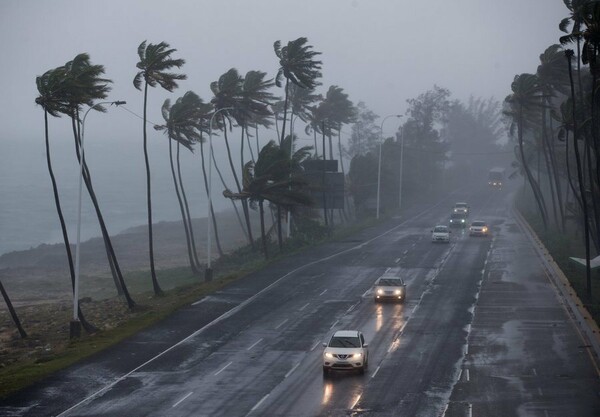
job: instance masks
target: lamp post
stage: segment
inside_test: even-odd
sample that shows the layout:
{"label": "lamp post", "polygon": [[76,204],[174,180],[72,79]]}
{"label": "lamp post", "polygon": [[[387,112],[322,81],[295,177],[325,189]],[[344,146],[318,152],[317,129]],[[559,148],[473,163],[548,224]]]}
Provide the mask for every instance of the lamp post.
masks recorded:
{"label": "lamp post", "polygon": [[381,163],[382,155],[383,133],[383,126],[385,121],[389,118],[394,117],[399,118],[403,115],[399,115],[393,114],[395,115],[388,115],[382,120],[380,130],[381,138],[379,146],[378,170],[377,191],[376,217],[378,220],[380,216],[380,196],[381,174]]}
{"label": "lamp post", "polygon": [[401,141],[401,146],[400,165],[399,186],[399,193],[398,208],[399,212],[401,210],[402,196],[402,191],[403,169],[403,162],[404,148],[404,144],[403,127],[401,127],[401,133],[400,131]]}
{"label": "lamp post", "polygon": [[126,101],[104,101],[92,105],[85,113],[81,123],[80,153],[79,164],[79,179],[78,194],[77,229],[76,242],[75,265],[74,290],[73,303],[73,319],[70,324],[70,337],[73,338],[79,337],[81,333],[81,324],[78,317],[79,303],[78,301],[79,297],[80,261],[81,225],[82,199],[83,168],[84,164],[84,143],[85,121],[87,116],[90,111],[104,104],[108,104],[116,106],[126,104]]}
{"label": "lamp post", "polygon": [[212,164],[212,126],[214,118],[219,112],[227,110],[233,110],[233,107],[226,107],[215,111],[211,117],[209,125],[209,158],[208,181],[208,209],[209,213],[207,219],[207,266],[205,272],[205,281],[210,282],[212,279],[213,273],[211,265],[211,223],[209,218],[212,214]]}

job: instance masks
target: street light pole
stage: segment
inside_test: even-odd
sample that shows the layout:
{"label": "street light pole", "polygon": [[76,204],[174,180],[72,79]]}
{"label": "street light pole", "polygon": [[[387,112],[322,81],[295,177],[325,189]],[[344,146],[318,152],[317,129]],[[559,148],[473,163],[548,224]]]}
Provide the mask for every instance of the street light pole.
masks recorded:
{"label": "street light pole", "polygon": [[126,101],[103,101],[95,104],[89,107],[85,113],[81,123],[80,153],[79,164],[79,175],[78,198],[76,247],[75,260],[74,295],[73,296],[73,319],[70,324],[70,338],[75,338],[80,336],[81,332],[81,324],[78,317],[79,303],[80,256],[81,232],[82,193],[83,174],[84,158],[84,143],[85,121],[87,116],[90,111],[104,104],[108,104],[117,106],[126,104]]}
{"label": "street light pole", "polygon": [[207,282],[212,281],[213,272],[211,265],[211,223],[209,217],[213,215],[212,208],[212,155],[213,151],[212,146],[212,127],[214,118],[219,112],[233,109],[233,107],[225,107],[227,108],[222,108],[213,113],[210,120],[209,127],[209,158],[208,181],[208,206],[207,227],[207,266],[205,272],[205,281]]}
{"label": "street light pole", "polygon": [[400,165],[399,186],[399,198],[398,202],[399,204],[398,208],[400,212],[401,209],[402,197],[402,192],[403,170],[403,166],[404,146],[404,142],[403,127],[401,127],[401,148]]}
{"label": "street light pole", "polygon": [[380,132],[381,137],[379,147],[378,170],[377,191],[376,217],[378,220],[380,216],[380,196],[381,174],[381,163],[382,155],[383,133],[383,126],[385,121],[389,118],[394,117],[399,118],[403,115],[399,115],[393,114],[395,115],[389,115],[384,118],[381,123]]}

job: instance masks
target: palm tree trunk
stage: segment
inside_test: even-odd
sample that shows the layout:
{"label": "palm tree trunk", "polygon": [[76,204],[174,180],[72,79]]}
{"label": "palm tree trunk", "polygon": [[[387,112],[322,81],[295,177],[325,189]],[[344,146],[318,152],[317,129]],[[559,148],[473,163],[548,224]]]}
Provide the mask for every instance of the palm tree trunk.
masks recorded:
{"label": "palm tree trunk", "polygon": [[148,83],[145,81],[143,111],[143,145],[144,157],[146,172],[146,185],[147,203],[149,250],[149,255],[152,283],[155,296],[161,296],[163,292],[158,282],[156,275],[154,258],[153,235],[152,209],[151,190],[151,178],[150,169],[147,146],[147,101]]}
{"label": "palm tree trunk", "polygon": [[[579,187],[579,191],[582,204],[584,229],[584,239],[586,258],[586,290],[588,298],[591,300],[592,296],[591,277],[590,252],[590,246],[589,237],[590,233],[589,228],[588,209],[587,200],[585,192],[585,187],[583,181],[583,174],[581,164],[581,159],[579,151],[578,138],[578,126],[576,110],[576,102],[575,91],[572,72],[571,61],[571,56],[567,50],[566,54],[568,62],[568,67],[571,91],[571,99],[573,104],[572,111],[574,138],[574,153],[575,153]],[[579,49],[579,41],[578,43],[578,51]]]}
{"label": "palm tree trunk", "polygon": [[[216,219],[213,208],[212,201],[209,208],[209,216],[211,217],[213,225],[213,229],[218,252],[220,257],[224,255],[221,247]],[[208,199],[208,184],[206,171],[205,164],[205,160],[203,144],[202,137],[200,141],[201,157],[201,162],[204,182],[206,194]],[[210,221],[207,217],[207,227],[210,227]]]}
{"label": "palm tree trunk", "polygon": [[22,326],[10,299],[1,281],[0,282],[0,291],[9,310],[11,316],[19,332],[22,339],[28,338],[27,334]]}
{"label": "palm tree trunk", "polygon": [[[248,128],[246,128],[246,142],[251,158],[251,160],[254,164],[255,160],[254,153],[252,149],[252,146],[250,138],[251,138],[250,134],[249,133]],[[242,168],[243,170],[243,167]]]}
{"label": "palm tree trunk", "polygon": [[326,158],[325,137],[325,125],[322,121],[322,137],[323,155],[322,178],[322,189],[323,213],[325,225],[328,226],[329,224],[327,211],[326,187],[325,180],[326,182],[325,162]]}
{"label": "palm tree trunk", "polygon": [[[238,192],[239,194],[242,190],[233,161],[230,148],[228,141],[227,130],[227,123],[224,115],[221,115],[224,128],[224,136],[227,152],[229,162],[230,166]],[[253,239],[250,221],[247,202],[244,200],[241,201],[247,228],[247,235],[250,245],[254,250],[254,241]]]}
{"label": "palm tree trunk", "polygon": [[120,287],[130,309],[135,308],[135,302],[131,297],[127,289],[108,231],[106,227],[92,183],[91,176],[85,160],[85,155],[80,153],[80,148],[81,138],[75,120],[79,120],[77,112],[72,118],[72,126],[75,139],[76,156],[83,166],[83,180],[94,207],[101,231],[107,253],[109,264],[113,273],[117,278],[115,283],[118,293]]}
{"label": "palm tree trunk", "polygon": [[198,274],[199,272],[198,268],[193,257],[190,239],[189,229],[184,207],[175,172],[173,160],[172,149],[172,138],[167,138],[169,146],[169,159],[173,182],[177,198],[179,205],[182,218],[182,225],[183,225],[186,238],[186,244],[190,266],[193,274]]}
{"label": "palm tree trunk", "polygon": [[279,143],[281,144],[283,141],[285,137],[285,130],[287,118],[288,100],[288,92],[289,80],[290,79],[286,78],[285,90],[284,109],[284,116],[283,120],[282,125],[281,135]]}
{"label": "palm tree trunk", "polygon": [[277,205],[277,223],[278,243],[279,249],[281,252],[283,248],[282,241],[283,241],[282,234],[282,223],[281,218],[282,216],[281,209],[280,205]]}
{"label": "palm tree trunk", "polygon": [[[48,121],[48,115],[47,111],[44,111],[45,131],[45,142],[47,166],[51,180],[55,204],[60,223],[65,247],[66,251],[73,293],[74,293],[75,283],[75,275],[73,258],[65,221],[60,202],[57,184],[53,170],[51,159],[49,140]],[[80,306],[78,306],[78,317],[84,329],[88,333],[92,333],[98,330],[98,329],[86,320],[81,310]]]}
{"label": "palm tree trunk", "polygon": [[314,147],[315,151],[314,156],[315,159],[318,159],[318,154],[317,137],[317,133],[316,129],[313,129],[314,143]]}
{"label": "palm tree trunk", "polygon": [[256,151],[256,155],[258,156],[260,152],[259,139],[259,134],[258,125],[259,124],[255,125],[255,129]]}
{"label": "palm tree trunk", "polygon": [[267,238],[265,232],[264,217],[264,213],[263,200],[259,200],[260,219],[261,225],[261,233],[263,246],[263,250],[265,258],[266,259],[268,259]]}
{"label": "palm tree trunk", "polygon": [[546,118],[546,108],[542,108],[542,148],[548,181],[548,185],[550,189],[552,206],[552,213],[556,227],[560,229],[561,222],[559,220],[559,212],[561,209],[558,205],[558,201],[557,192],[555,188],[554,170],[550,156],[550,146],[547,133]]}
{"label": "palm tree trunk", "polygon": [[181,171],[180,156],[180,144],[178,141],[177,146],[177,150],[176,157],[177,165],[178,179],[182,196],[185,211],[189,229],[190,233],[190,240],[194,261],[198,269],[201,269],[201,264],[198,258],[198,256],[195,242],[195,238],[193,229],[193,225],[188,202],[183,183]]}

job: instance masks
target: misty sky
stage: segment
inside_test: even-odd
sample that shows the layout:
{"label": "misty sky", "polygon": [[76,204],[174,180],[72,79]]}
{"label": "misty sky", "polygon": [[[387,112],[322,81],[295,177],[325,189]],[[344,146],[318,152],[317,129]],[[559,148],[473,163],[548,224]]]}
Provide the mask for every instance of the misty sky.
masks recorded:
{"label": "misty sky", "polygon": [[[192,89],[207,101],[211,98],[209,84],[233,66],[243,74],[250,70],[262,70],[274,77],[278,67],[272,44],[275,40],[288,41],[305,35],[323,60],[322,94],[332,84],[342,86],[354,103],[361,101],[382,117],[405,112],[407,99],[415,97],[437,84],[450,90],[454,98],[466,100],[470,95],[503,99],[510,91],[510,83],[516,73],[535,72],[540,52],[559,39],[558,22],[569,14],[561,0],[263,0],[162,0],[89,1],[79,0],[0,0],[0,50],[2,59],[0,85],[0,232],[6,237],[6,227],[13,227],[12,236],[18,236],[22,227],[13,218],[26,216],[27,205],[39,206],[38,197],[48,201],[47,211],[53,210],[50,184],[45,167],[43,141],[43,111],[33,103],[36,96],[35,77],[72,59],[77,53],[88,52],[93,63],[105,65],[107,78],[114,80],[109,100],[126,100],[128,109],[141,115],[143,94],[133,87],[132,80],[136,72],[137,48],[142,40],[154,43],[165,41],[178,50],[174,57],[187,60],[182,70],[188,77],[173,94],[156,88],[149,91],[148,119],[161,124],[160,107],[166,98],[175,99]],[[96,178],[110,183],[105,188],[112,191],[125,178],[132,188],[144,191],[141,120],[122,109],[113,109],[106,114],[91,114],[86,122],[86,155]],[[53,150],[57,155],[57,173],[62,192],[73,192],[77,172],[72,151],[72,140],[68,119],[50,120],[50,130]],[[150,152],[155,161],[161,161],[163,171],[154,172],[153,180],[164,178],[165,191],[169,185],[163,134],[150,129]],[[396,121],[388,120],[384,133],[391,135],[397,127]],[[197,170],[190,175],[200,176],[197,160],[187,160]],[[68,210],[74,209],[73,194],[68,194]],[[139,210],[143,214],[145,200],[139,195]],[[166,219],[170,217],[157,209],[156,218]],[[222,143],[217,141],[217,154],[223,156]],[[202,201],[201,190],[198,185],[196,199]],[[7,201],[15,202],[8,214]],[[31,237],[46,242],[48,236]],[[264,141],[277,137],[273,131]],[[207,214],[198,209],[197,216]]]}

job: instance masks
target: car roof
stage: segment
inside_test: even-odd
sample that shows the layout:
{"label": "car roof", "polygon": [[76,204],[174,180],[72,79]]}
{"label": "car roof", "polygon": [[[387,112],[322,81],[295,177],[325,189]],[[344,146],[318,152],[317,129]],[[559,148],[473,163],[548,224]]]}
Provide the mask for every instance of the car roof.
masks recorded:
{"label": "car roof", "polygon": [[469,205],[465,202],[458,202],[456,203],[454,204],[456,205]]}
{"label": "car roof", "polygon": [[476,220],[472,221],[472,224],[474,224],[478,223],[482,225],[485,225],[486,224],[485,221],[479,220]]}
{"label": "car roof", "polygon": [[466,219],[466,214],[464,213],[452,213],[451,216],[454,217],[465,217]]}
{"label": "car roof", "polygon": [[359,331],[357,330],[339,330],[335,332],[332,337],[357,337],[359,333]]}
{"label": "car roof", "polygon": [[435,224],[434,229],[437,228],[443,228],[448,229],[448,226],[446,225],[436,225]]}

